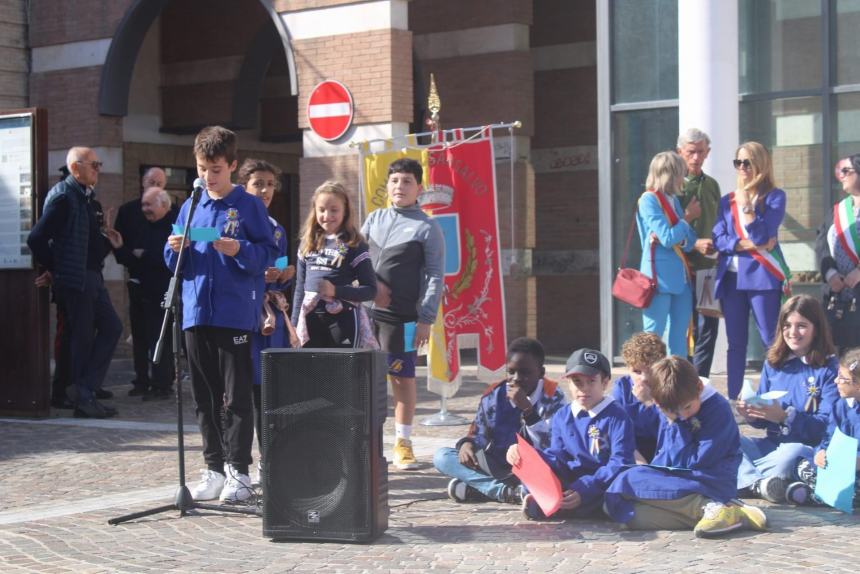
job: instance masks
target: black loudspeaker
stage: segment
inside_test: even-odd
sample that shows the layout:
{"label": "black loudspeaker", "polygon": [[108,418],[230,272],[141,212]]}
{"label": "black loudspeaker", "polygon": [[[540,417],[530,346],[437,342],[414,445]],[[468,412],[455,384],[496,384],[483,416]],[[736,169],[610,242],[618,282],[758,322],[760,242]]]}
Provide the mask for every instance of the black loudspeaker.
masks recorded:
{"label": "black loudspeaker", "polygon": [[269,349],[262,352],[262,412],[264,462],[262,475],[263,497],[263,535],[268,538],[348,542],[369,542],[381,535],[388,527],[388,487],[387,464],[382,453],[382,427],[387,413],[386,356],[381,351],[341,349]]}

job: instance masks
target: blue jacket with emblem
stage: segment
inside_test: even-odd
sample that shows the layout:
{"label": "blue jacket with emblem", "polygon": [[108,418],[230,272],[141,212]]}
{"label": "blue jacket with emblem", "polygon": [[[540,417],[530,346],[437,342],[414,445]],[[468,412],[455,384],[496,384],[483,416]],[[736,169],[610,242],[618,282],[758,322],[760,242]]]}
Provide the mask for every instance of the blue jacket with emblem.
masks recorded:
{"label": "blue jacket with emblem", "polygon": [[[215,199],[204,192],[190,223],[192,228],[215,227],[222,237],[236,239],[239,243],[239,251],[232,257],[216,251],[210,242],[192,241],[183,263],[182,276],[183,329],[199,326],[210,326],[252,331],[259,325],[264,287],[264,272],[267,267],[272,266],[278,254],[266,208],[260,199],[247,193],[242,186],[236,185],[225,198]],[[182,204],[176,224],[181,227],[187,226],[191,199]],[[169,269],[174,270],[178,255],[166,244],[164,248],[164,257]]]}
{"label": "blue jacket with emblem", "polygon": [[793,407],[795,414],[782,425],[773,422],[752,420],[750,426],[767,429],[767,438],[777,443],[801,443],[811,446],[817,446],[824,437],[832,410],[839,397],[835,382],[838,371],[838,361],[835,356],[829,357],[823,367],[814,367],[804,362],[801,358],[795,356],[790,358],[778,370],[766,361],[762,371],[758,394],[762,394],[771,391],[788,391],[779,401],[784,410]]}
{"label": "blue jacket with emblem", "polygon": [[675,500],[691,494],[699,494],[709,499],[724,503],[736,497],[737,493],[736,485],[738,469],[741,461],[740,434],[728,401],[708,384],[700,394],[701,404],[699,411],[690,419],[670,421],[661,413],[656,455],[650,465],[631,465],[619,474],[607,490],[606,509],[610,517],[617,522],[627,523],[634,517],[634,500]]}
{"label": "blue jacket with emblem", "polygon": [[481,449],[501,467],[510,467],[506,461],[506,454],[509,447],[517,442],[515,435],[519,434],[530,441],[537,448],[547,448],[550,443],[550,421],[556,412],[567,403],[565,396],[555,381],[544,378],[542,393],[533,408],[537,418],[530,426],[524,419],[520,410],[513,406],[507,396],[507,386],[505,381],[494,384],[485,391],[481,399],[473,422],[466,437],[459,440],[456,445],[457,450],[465,442],[472,442],[476,450]]}
{"label": "blue jacket with emblem", "polygon": [[634,463],[635,442],[633,425],[624,409],[610,397],[605,398],[590,411],[584,411],[577,403],[561,410],[553,417],[551,425],[551,443],[548,449],[540,450],[540,454],[558,476],[563,490],[573,490],[581,495],[581,506],[576,509],[576,514],[585,514],[597,509],[602,505],[604,492],[615,477],[625,466]]}

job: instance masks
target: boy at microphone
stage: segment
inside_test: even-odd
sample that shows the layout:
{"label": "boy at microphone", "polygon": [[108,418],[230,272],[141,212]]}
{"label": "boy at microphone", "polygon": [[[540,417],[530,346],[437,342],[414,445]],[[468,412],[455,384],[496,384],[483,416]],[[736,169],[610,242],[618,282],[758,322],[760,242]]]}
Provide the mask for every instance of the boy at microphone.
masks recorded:
{"label": "boy at microphone", "polygon": [[[190,220],[191,198],[182,205],[176,222],[179,227],[203,228],[214,227],[221,236],[215,241],[190,241],[187,245],[180,276],[182,280],[182,319],[198,422],[203,438],[203,453],[207,468],[203,470],[201,481],[190,491],[194,500],[220,499],[227,502],[243,501],[252,495],[249,471],[253,433],[252,398],[253,366],[250,345],[250,333],[258,328],[264,289],[264,273],[278,255],[265,206],[260,199],[249,194],[242,187],[231,183],[231,175],[236,168],[237,141],[233,132],[222,127],[205,127],[195,138],[194,149],[198,174],[205,182],[206,187]],[[176,268],[182,234],[169,235],[164,252],[165,261],[172,272]]]}

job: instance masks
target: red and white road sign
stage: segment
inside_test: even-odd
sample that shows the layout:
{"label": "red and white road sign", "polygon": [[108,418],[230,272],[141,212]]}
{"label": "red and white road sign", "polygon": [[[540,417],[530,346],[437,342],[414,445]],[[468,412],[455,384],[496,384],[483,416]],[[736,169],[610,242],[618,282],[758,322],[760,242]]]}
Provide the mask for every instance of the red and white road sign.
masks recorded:
{"label": "red and white road sign", "polygon": [[307,111],[310,127],[318,136],[327,141],[335,140],[343,136],[352,124],[353,114],[354,109],[352,96],[348,89],[341,83],[333,80],[327,80],[320,83],[313,89],[309,98]]}

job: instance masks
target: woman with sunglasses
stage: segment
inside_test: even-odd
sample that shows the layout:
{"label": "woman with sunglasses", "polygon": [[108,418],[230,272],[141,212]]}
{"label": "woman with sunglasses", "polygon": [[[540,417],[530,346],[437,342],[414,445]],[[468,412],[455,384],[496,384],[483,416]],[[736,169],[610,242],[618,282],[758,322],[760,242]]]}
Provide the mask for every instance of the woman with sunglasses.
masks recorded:
{"label": "woman with sunglasses", "polygon": [[788,291],[790,275],[777,241],[778,230],[785,215],[786,193],[775,186],[770,155],[762,144],[751,141],[740,144],[733,162],[737,173],[737,189],[721,198],[713,234],[714,245],[719,252],[715,293],[720,302],[725,321],[728,344],[727,361],[729,399],[736,400],[741,389],[746,360],[749,315],[752,310],[763,348],[770,348],[773,339],[783,293]]}
{"label": "woman with sunglasses", "polygon": [[826,236],[828,252],[822,261],[822,274],[827,284],[829,292],[825,299],[828,318],[833,334],[834,342],[840,350],[860,346],[860,312],[857,307],[860,290],[860,226],[857,219],[860,214],[860,177],[857,170],[860,169],[860,153],[837,162],[835,174],[847,196],[836,204],[833,209],[833,224],[829,226]]}

